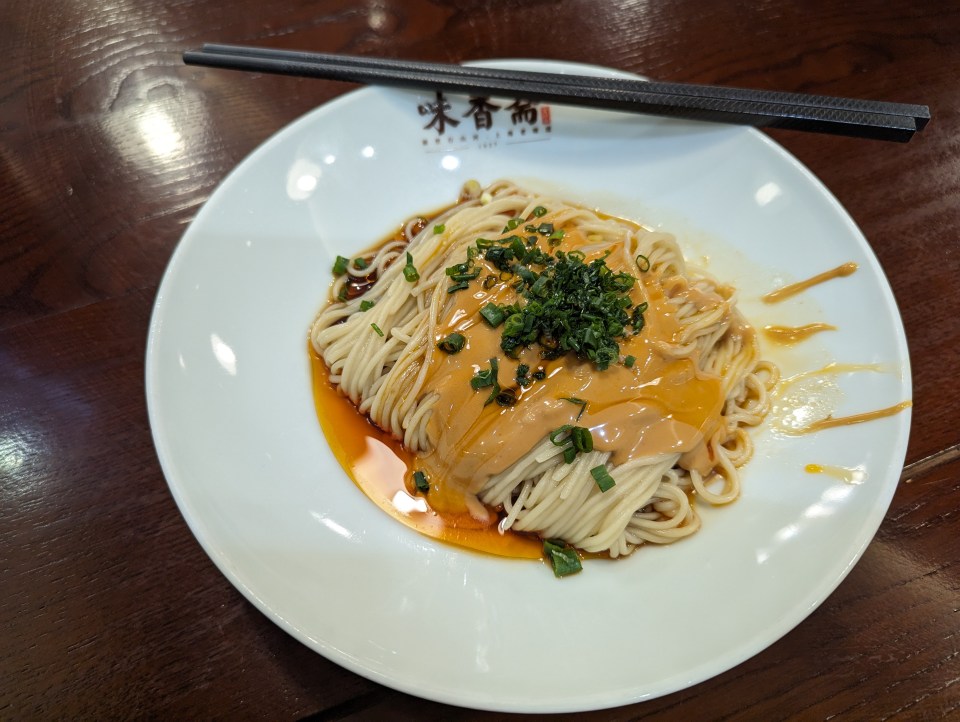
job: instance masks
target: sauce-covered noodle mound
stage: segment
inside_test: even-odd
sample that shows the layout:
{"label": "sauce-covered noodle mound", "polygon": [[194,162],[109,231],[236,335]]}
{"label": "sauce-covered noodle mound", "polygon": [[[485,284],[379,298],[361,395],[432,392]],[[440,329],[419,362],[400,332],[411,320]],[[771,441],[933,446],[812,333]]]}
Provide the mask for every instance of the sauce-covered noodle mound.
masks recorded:
{"label": "sauce-covered noodle mound", "polygon": [[311,332],[312,346],[329,368],[329,378],[374,424],[396,437],[415,456],[409,482],[437,513],[463,516],[551,540],[550,550],[569,545],[587,552],[623,556],[645,542],[668,543],[697,532],[700,522],[691,499],[724,505],[740,494],[739,470],[753,449],[746,429],[763,421],[778,370],[759,358],[755,333],[735,307],[734,289],[688,267],[672,236],[499,182],[485,189],[467,183],[459,203],[429,221],[412,220],[400,234],[361,259],[338,258],[330,303],[318,315]]}

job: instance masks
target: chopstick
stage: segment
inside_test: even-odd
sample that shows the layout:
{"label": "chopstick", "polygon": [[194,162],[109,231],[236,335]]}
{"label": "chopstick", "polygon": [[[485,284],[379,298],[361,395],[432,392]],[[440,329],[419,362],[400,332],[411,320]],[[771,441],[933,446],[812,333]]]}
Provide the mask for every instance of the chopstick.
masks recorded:
{"label": "chopstick", "polygon": [[411,61],[206,43],[201,49],[184,53],[185,64],[401,87],[491,95],[689,119],[836,134],[846,136],[905,142],[930,119],[928,106],[760,90],[509,70],[417,61]]}

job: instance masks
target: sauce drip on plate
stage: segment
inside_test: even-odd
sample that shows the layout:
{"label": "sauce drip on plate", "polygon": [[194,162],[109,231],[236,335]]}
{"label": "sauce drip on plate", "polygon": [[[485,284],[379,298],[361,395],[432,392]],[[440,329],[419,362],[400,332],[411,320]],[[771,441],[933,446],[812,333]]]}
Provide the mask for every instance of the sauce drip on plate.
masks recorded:
{"label": "sauce drip on plate", "polygon": [[775,303],[797,294],[814,286],[834,278],[852,275],[859,268],[855,262],[848,262],[837,267],[802,281],[788,285],[770,292],[760,298],[765,303]]}
{"label": "sauce drip on plate", "polygon": [[796,326],[766,325],[763,329],[764,336],[778,344],[787,345],[793,345],[806,339],[820,332],[830,330],[836,330],[836,327],[825,323],[812,323],[804,325]]}

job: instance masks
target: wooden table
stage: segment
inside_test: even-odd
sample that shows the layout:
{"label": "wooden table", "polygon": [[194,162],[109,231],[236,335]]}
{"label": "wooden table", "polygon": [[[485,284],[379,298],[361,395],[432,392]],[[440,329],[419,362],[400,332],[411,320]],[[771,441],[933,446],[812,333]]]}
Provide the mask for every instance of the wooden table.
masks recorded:
{"label": "wooden table", "polygon": [[[333,82],[248,75],[186,67],[179,60],[184,49],[215,41],[449,61],[489,57],[541,57],[600,63],[665,80],[725,84],[930,104],[934,120],[907,145],[784,132],[771,134],[825,182],[869,238],[898,298],[912,353],[915,390],[914,427],[899,490],[874,542],[838,590],[794,631],[739,667],[685,691],[625,709],[581,714],[578,718],[923,719],[960,714],[960,420],[960,81],[960,9],[953,3],[870,0],[740,3],[561,0],[557,2],[421,0],[270,0],[131,2],[8,0],[0,14],[5,61],[0,69],[0,694],[0,718],[233,717],[284,719],[316,714],[319,718],[487,719],[489,715],[411,698],[347,672],[286,635],[245,600],[214,567],[189,531],[168,490],[152,445],[143,387],[147,323],[162,272],[182,233],[228,171],[263,140],[295,118],[350,88]],[[192,153],[166,154],[152,143],[149,129],[157,124]]]}

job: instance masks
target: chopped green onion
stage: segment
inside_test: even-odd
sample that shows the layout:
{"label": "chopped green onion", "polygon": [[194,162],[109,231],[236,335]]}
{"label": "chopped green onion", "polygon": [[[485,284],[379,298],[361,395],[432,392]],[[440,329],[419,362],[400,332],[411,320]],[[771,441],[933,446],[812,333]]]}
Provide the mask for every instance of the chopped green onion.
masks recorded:
{"label": "chopped green onion", "polygon": [[423,471],[414,471],[413,477],[416,490],[425,494],[430,489],[430,485]]}
{"label": "chopped green onion", "polygon": [[451,285],[447,289],[448,294],[452,293],[469,288],[469,281],[463,280]]}
{"label": "chopped green onion", "polygon": [[337,296],[338,301],[345,302],[348,297],[348,289],[345,284],[340,290]]}
{"label": "chopped green onion", "polygon": [[538,278],[537,274],[526,267],[518,264],[516,267],[516,275],[520,276],[521,280],[528,285],[532,285]]}
{"label": "chopped green onion", "polygon": [[552,241],[556,240],[558,241],[563,239],[565,235],[565,231],[562,229],[558,229],[549,235],[548,240]]}
{"label": "chopped green onion", "polygon": [[587,405],[586,401],[577,397],[561,397],[561,398],[581,407],[581,408],[576,418],[577,422],[582,415]]}
{"label": "chopped green onion", "polygon": [[631,368],[634,366],[636,359],[633,355],[629,355],[625,357],[623,364],[627,368]]}
{"label": "chopped green onion", "polygon": [[354,267],[358,269],[358,270],[362,270],[368,267],[369,263],[364,257],[359,257],[354,259],[353,263]]}
{"label": "chopped green onion", "polygon": [[490,369],[479,371],[472,377],[470,383],[474,391],[488,387],[492,387],[491,393],[484,403],[484,406],[488,405],[494,401],[500,393],[501,389],[497,380],[498,370],[499,367],[497,358],[490,358]]}
{"label": "chopped green onion", "polygon": [[361,312],[366,312],[375,305],[375,301],[366,300],[362,300],[359,308]]}
{"label": "chopped green onion", "polygon": [[544,540],[543,547],[544,553],[551,564],[554,575],[558,578],[582,572],[582,564],[579,556],[574,548],[561,539]]}
{"label": "chopped green onion", "polygon": [[507,318],[504,327],[503,334],[508,337],[520,335],[524,328],[524,316],[520,313],[514,313]]}
{"label": "chopped green onion", "polygon": [[372,323],[370,324],[373,329],[380,337],[384,337],[384,333],[376,323]]}
{"label": "chopped green onion", "polygon": [[611,284],[615,290],[622,292],[628,292],[633,286],[636,279],[631,275],[624,273],[616,274],[612,279]]}
{"label": "chopped green onion", "polygon": [[494,380],[492,376],[488,370],[478,371],[471,379],[470,383],[473,390],[479,390],[488,387],[493,386]]}
{"label": "chopped green onion", "polygon": [[568,432],[573,428],[572,425],[567,424],[560,427],[550,433],[549,438],[552,443],[557,446],[562,446],[568,442],[566,437],[562,441],[558,441],[559,438]]}
{"label": "chopped green onion", "polygon": [[481,274],[481,267],[476,267],[469,271],[452,275],[450,280],[457,282],[469,281],[475,279]]}
{"label": "chopped green onion", "polygon": [[643,315],[648,309],[648,302],[643,302],[635,307],[631,315],[630,321],[633,328],[634,335],[639,334],[645,324],[645,319]]}
{"label": "chopped green onion", "polygon": [[493,302],[489,302],[478,312],[491,327],[495,328],[504,322],[505,314],[502,308]]}
{"label": "chopped green onion", "polygon": [[333,266],[333,273],[336,275],[340,275],[344,274],[347,270],[349,259],[345,257],[338,255]]}
{"label": "chopped green onion", "polygon": [[571,437],[573,441],[573,445],[577,452],[584,453],[590,453],[593,449],[593,441],[591,431],[587,428],[576,426],[571,431]]}
{"label": "chopped green onion", "polygon": [[616,482],[603,465],[600,465],[591,469],[590,472],[602,493],[606,492],[614,486]]}
{"label": "chopped green onion", "polygon": [[417,281],[420,277],[418,272],[413,263],[413,257],[408,251],[406,254],[406,264],[403,269],[403,275],[408,282],[413,283]]}
{"label": "chopped green onion", "polygon": [[498,405],[505,407],[514,406],[517,402],[517,393],[515,389],[511,388],[503,389],[494,397]]}
{"label": "chopped green onion", "polygon": [[523,220],[519,218],[513,218],[509,220],[501,233],[506,233],[515,229]]}
{"label": "chopped green onion", "polygon": [[433,229],[433,233],[436,235],[442,234],[445,230],[445,225],[443,224],[436,224]]}
{"label": "chopped green onion", "polygon": [[438,348],[448,354],[454,354],[463,349],[466,339],[462,334],[456,333],[451,333],[443,339],[437,344]]}
{"label": "chopped green onion", "polygon": [[548,294],[547,292],[547,288],[550,278],[545,274],[538,277],[537,279],[530,288],[530,293],[541,298],[546,298]]}
{"label": "chopped green onion", "polygon": [[490,368],[488,374],[492,384],[492,391],[484,403],[484,407],[493,402],[500,395],[501,388],[498,382],[498,362],[497,358],[490,358]]}
{"label": "chopped green onion", "polygon": [[[501,330],[500,348],[508,358],[518,359],[526,348],[539,344],[540,357],[548,361],[572,353],[582,360],[593,362],[601,372],[622,358],[619,341],[631,331],[636,335],[643,326],[643,305],[633,306],[628,292],[635,284],[636,278],[628,273],[615,271],[606,265],[607,253],[587,263],[583,250],[549,252],[535,243],[528,245],[521,236],[510,235],[494,240],[476,238],[476,250],[498,271],[485,275],[482,285],[485,290],[497,287],[497,279],[517,292],[519,299],[508,306],[490,302],[482,313],[486,323]],[[465,289],[468,281],[479,276],[478,267],[468,254],[466,263],[450,266],[446,272],[456,284],[449,287],[448,292]],[[526,229],[558,240],[564,237],[564,231],[550,223],[528,224]],[[545,372],[541,371],[532,377],[536,380],[545,378]]]}
{"label": "chopped green onion", "polygon": [[532,384],[532,380],[529,375],[529,365],[521,363],[518,366],[516,370],[516,383],[522,388],[526,388]]}
{"label": "chopped green onion", "polygon": [[560,427],[549,434],[549,440],[556,446],[563,447],[563,457],[566,464],[572,463],[578,453],[589,453],[594,449],[592,434],[588,428],[575,426],[568,424]]}
{"label": "chopped green onion", "polygon": [[649,260],[644,254],[638,254],[635,260],[638,267],[641,272],[645,272],[650,270],[651,265]]}
{"label": "chopped green onion", "polygon": [[537,217],[541,217],[548,212],[546,208],[542,206],[538,206],[533,209],[533,215]]}

